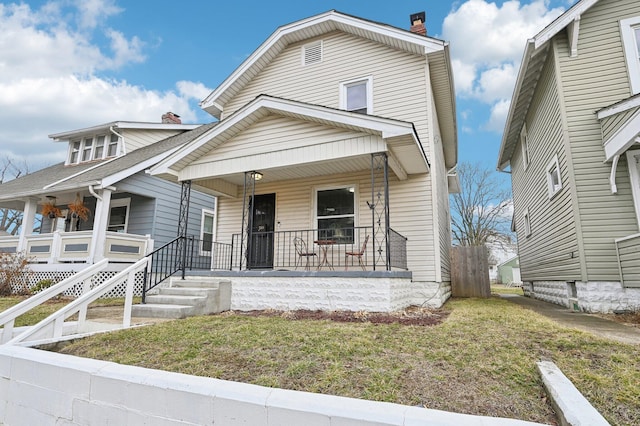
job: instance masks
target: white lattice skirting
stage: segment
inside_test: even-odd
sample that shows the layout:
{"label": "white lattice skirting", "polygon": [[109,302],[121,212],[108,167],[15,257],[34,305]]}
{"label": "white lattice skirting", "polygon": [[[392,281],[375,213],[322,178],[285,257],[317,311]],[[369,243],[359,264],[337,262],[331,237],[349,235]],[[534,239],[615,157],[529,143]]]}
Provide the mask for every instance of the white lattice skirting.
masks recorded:
{"label": "white lattice skirting", "polygon": [[[11,282],[12,292],[17,293],[21,292],[25,285],[30,289],[33,289],[39,281],[50,279],[55,284],[73,275],[79,271],[34,271],[24,274],[20,280]],[[93,276],[91,283],[91,290],[114,276],[119,271],[102,271]],[[114,298],[125,297],[126,282],[123,282],[110,292],[105,294],[102,298]],[[142,293],[144,274],[141,272],[136,274],[135,279],[134,294],[140,296]],[[82,284],[78,284],[62,294],[65,296],[78,297],[82,294]]]}

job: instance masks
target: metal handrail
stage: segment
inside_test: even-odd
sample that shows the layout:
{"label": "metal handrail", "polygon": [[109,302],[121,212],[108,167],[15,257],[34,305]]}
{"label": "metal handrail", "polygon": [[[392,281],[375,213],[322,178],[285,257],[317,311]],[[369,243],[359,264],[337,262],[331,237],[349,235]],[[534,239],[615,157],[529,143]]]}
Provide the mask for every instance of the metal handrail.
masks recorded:
{"label": "metal handrail", "polygon": [[[231,270],[231,262],[232,245],[212,241],[206,242],[191,236],[180,236],[145,256],[151,260],[144,272],[144,279],[142,295],[142,303],[146,303],[146,294],[151,290],[181,270],[183,279],[186,270],[210,270],[214,269]],[[209,248],[207,244],[211,244],[210,250],[204,251],[205,246]]]}

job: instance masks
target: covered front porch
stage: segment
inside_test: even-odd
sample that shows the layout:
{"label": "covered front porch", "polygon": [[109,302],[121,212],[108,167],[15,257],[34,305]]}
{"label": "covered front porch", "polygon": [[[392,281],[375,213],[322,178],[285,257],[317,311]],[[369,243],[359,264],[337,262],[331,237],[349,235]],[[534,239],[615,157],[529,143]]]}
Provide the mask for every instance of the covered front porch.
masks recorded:
{"label": "covered front porch", "polygon": [[[0,252],[23,254],[31,266],[69,263],[92,264],[104,259],[114,262],[132,263],[140,259],[153,250],[153,240],[149,234],[142,234],[130,231],[137,210],[145,209],[145,197],[125,192],[116,192],[111,189],[88,188],[90,189],[62,192],[53,192],[0,202],[0,207],[6,208],[22,212],[22,221],[17,235],[0,236]],[[47,267],[41,266],[36,270],[43,270]]]}

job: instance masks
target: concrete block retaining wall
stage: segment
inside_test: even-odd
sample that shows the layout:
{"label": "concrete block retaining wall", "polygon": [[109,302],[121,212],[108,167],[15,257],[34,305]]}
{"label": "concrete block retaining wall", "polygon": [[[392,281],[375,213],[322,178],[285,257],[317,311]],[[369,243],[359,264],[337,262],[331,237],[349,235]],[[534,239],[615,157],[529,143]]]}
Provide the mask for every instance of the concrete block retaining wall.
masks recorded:
{"label": "concrete block retaining wall", "polygon": [[81,426],[100,425],[248,425],[259,426],[280,425],[367,426],[436,424],[441,426],[532,425],[538,424],[518,420],[472,416],[408,406],[278,389],[128,366],[14,346],[0,346],[0,423],[9,426],[34,425]]}
{"label": "concrete block retaining wall", "polygon": [[232,292],[231,309],[243,311],[267,309],[286,310],[306,309],[311,310],[340,310],[386,312],[399,310],[411,305],[422,305],[438,308],[446,301],[450,294],[450,284],[413,282],[405,278],[366,278],[316,277],[310,278],[253,276],[228,278],[232,283]]}
{"label": "concrete block retaining wall", "polygon": [[575,282],[576,297],[572,298],[570,292],[571,284],[561,281],[547,281],[541,282],[537,281],[532,283],[526,283],[522,286],[526,296],[533,295],[535,298],[571,308],[573,308],[572,299],[576,299],[578,308],[582,311],[589,312],[609,313],[616,311],[640,311],[640,288],[624,288],[620,282]]}

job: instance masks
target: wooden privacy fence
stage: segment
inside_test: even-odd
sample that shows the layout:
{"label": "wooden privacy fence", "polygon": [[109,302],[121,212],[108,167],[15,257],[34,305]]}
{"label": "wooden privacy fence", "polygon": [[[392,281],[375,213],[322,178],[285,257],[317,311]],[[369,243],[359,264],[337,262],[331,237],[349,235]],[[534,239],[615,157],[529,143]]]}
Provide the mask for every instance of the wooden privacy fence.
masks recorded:
{"label": "wooden privacy fence", "polygon": [[488,251],[486,247],[482,246],[461,246],[457,247],[453,247],[451,253],[451,275],[452,297],[482,297],[486,298],[490,297],[490,286],[488,262]]}

